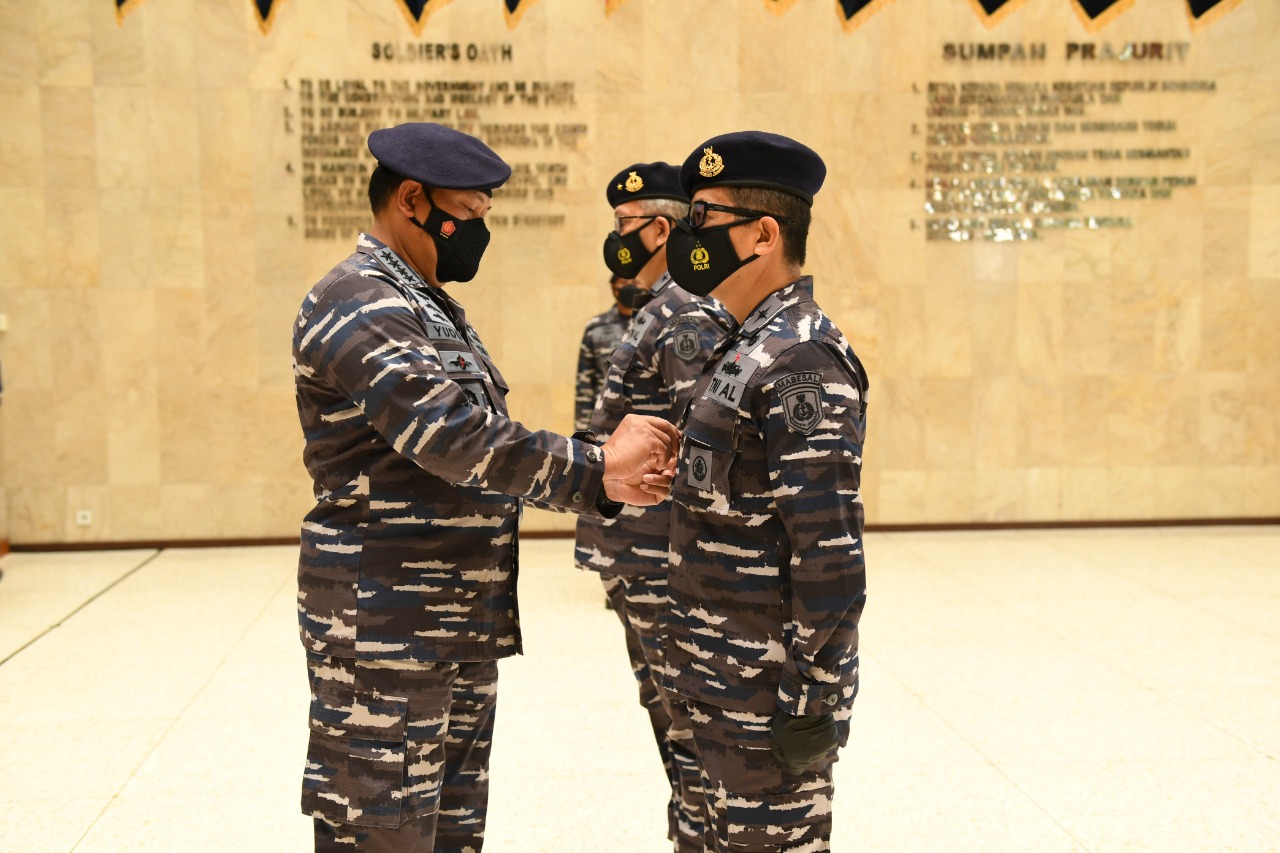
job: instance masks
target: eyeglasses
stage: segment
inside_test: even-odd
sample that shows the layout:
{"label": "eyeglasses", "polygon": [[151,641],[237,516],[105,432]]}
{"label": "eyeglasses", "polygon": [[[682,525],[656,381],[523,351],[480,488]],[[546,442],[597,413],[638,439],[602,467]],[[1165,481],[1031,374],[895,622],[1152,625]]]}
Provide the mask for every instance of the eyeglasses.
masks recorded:
{"label": "eyeglasses", "polygon": [[623,230],[625,221],[639,219],[643,219],[651,221],[659,217],[655,215],[644,215],[618,216],[614,216],[614,229],[617,233],[621,234]]}
{"label": "eyeglasses", "polygon": [[769,216],[781,222],[791,222],[788,218],[764,211],[726,206],[704,201],[696,201],[690,205],[686,221],[694,228],[702,228],[705,224],[708,211],[719,211],[734,214],[747,219],[758,219],[765,216]]}

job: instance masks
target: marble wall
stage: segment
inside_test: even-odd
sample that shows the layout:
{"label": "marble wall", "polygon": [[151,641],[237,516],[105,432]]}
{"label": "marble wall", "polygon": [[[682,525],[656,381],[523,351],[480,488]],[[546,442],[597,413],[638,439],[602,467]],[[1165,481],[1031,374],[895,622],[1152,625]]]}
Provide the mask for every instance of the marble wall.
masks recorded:
{"label": "marble wall", "polygon": [[[577,340],[584,320],[608,306],[599,246],[611,224],[602,183],[628,162],[683,158],[698,142],[728,129],[761,128],[799,137],[826,156],[831,174],[817,202],[809,263],[820,300],[854,342],[873,379],[864,491],[871,523],[918,523],[1280,516],[1280,6],[1270,0],[1240,0],[1210,25],[1195,27],[1181,2],[1129,4],[1102,27],[1090,26],[1070,0],[1028,0],[992,22],[961,0],[895,0],[843,28],[833,2],[772,4],[747,0],[626,0],[607,16],[599,0],[539,0],[510,28],[498,0],[459,0],[433,9],[417,35],[397,0],[281,0],[265,34],[248,0],[143,0],[120,22],[111,0],[0,4],[0,311],[9,321],[0,341],[5,389],[0,409],[0,535],[18,543],[291,537],[310,501],[292,395],[289,325],[308,286],[349,251],[350,239],[306,238],[298,91],[301,80],[462,80],[572,83],[573,103],[487,107],[468,121],[588,126],[575,145],[495,147],[515,163],[562,162],[566,177],[547,200],[498,199],[514,222],[498,226],[479,278],[456,291],[513,386],[512,411],[529,426],[569,430]],[[1089,106],[1088,118],[1175,123],[1177,130],[1068,132],[1043,149],[1174,148],[1187,152],[1176,160],[1066,163],[1053,175],[1195,177],[1166,197],[1092,203],[1130,223],[1116,228],[1046,229],[1037,240],[929,240],[925,185],[929,178],[930,83],[1034,83],[1213,80],[1213,91],[1162,91]],[[946,45],[1047,45],[1044,59],[947,59]],[[1101,56],[1152,42],[1166,46],[1160,60]],[[531,512],[528,529],[567,529],[571,519]],[[422,44],[462,45],[462,59],[424,58]],[[516,215],[562,215],[561,225],[516,225]],[[1067,43],[1096,45],[1095,60],[1067,59]],[[466,45],[497,46],[485,59],[466,60]],[[390,45],[398,59],[375,58],[375,45]]]}

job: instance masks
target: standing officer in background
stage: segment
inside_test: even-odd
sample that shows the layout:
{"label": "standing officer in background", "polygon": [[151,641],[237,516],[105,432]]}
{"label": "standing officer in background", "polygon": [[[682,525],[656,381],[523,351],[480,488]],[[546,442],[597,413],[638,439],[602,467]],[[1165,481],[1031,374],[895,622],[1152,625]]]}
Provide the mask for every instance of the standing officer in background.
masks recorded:
{"label": "standing officer in background", "polygon": [[580,346],[575,393],[574,430],[581,433],[588,430],[592,413],[602,387],[610,356],[624,335],[636,303],[645,292],[635,281],[612,273],[610,285],[615,302],[608,310],[590,319],[586,324]]}
{"label": "standing officer in background", "polygon": [[681,166],[681,185],[693,200],[687,219],[678,222],[667,245],[671,275],[693,294],[714,293],[741,324],[713,353],[699,381],[684,423],[679,466],[673,493],[665,680],[668,687],[687,699],[707,800],[707,851],[828,851],[836,748],[846,742],[858,680],[858,623],[866,600],[860,480],[868,380],[847,339],[814,301],[812,277],[802,275],[812,199],[824,181],[826,167],[816,152],[789,138],[761,132],[739,132],[713,138],[697,148]]}
{"label": "standing officer in background", "polygon": [[488,788],[488,760],[496,703],[497,659],[521,652],[516,599],[517,522],[521,497],[550,506],[613,516],[623,500],[647,504],[662,500],[669,485],[669,448],[679,437],[670,423],[638,417],[625,421],[603,447],[545,432],[532,432],[506,418],[506,384],[458,303],[441,289],[445,282],[472,280],[490,238],[484,222],[493,190],[508,178],[512,169],[480,141],[439,124],[407,124],[371,133],[368,146],[378,162],[368,188],[375,224],[358,239],[356,251],[315,285],[302,304],[294,331],[295,380],[306,467],[314,480],[317,503],[302,523],[299,574],[299,619],[311,684],[310,737],[301,808],[313,817],[317,850],[478,852],[482,848]]}
{"label": "standing officer in background", "polygon": [[[627,333],[610,358],[604,387],[589,426],[593,436],[609,436],[629,412],[647,414],[675,422],[683,411],[707,356],[733,323],[714,300],[693,296],[674,283],[666,272],[666,245],[674,220],[688,212],[687,195],[680,189],[678,168],[663,162],[630,165],[610,181],[605,192],[615,215],[615,230],[605,239],[605,261],[616,274],[634,276],[648,290],[649,301],[635,313]],[[647,507],[625,507],[614,519],[579,518],[575,555],[579,568],[600,572],[605,590],[622,623],[629,656],[672,789],[669,811],[669,835],[680,852],[703,850],[703,792],[684,703],[660,686],[663,667],[661,629],[666,620],[667,598],[666,568],[670,529],[670,503]]]}

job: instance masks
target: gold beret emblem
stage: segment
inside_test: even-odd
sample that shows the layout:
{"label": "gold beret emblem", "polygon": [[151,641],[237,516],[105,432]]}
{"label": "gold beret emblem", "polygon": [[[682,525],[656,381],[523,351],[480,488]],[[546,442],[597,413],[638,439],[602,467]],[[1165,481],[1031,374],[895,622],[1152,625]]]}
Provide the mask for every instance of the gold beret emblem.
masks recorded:
{"label": "gold beret emblem", "polygon": [[625,187],[628,192],[637,192],[643,188],[644,184],[643,179],[633,170],[626,180]]}
{"label": "gold beret emblem", "polygon": [[721,156],[715,153],[711,147],[704,148],[704,155],[701,159],[699,165],[699,171],[702,176],[708,178],[716,176],[723,170],[724,166],[723,160]]}

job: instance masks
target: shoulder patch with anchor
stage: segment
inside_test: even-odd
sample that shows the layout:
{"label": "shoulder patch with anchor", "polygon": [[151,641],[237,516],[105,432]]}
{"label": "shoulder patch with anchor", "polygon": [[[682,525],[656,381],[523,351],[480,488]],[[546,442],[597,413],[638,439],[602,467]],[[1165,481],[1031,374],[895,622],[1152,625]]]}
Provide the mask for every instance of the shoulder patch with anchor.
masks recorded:
{"label": "shoulder patch with anchor", "polygon": [[814,372],[803,372],[790,374],[778,380],[773,387],[778,394],[784,417],[788,429],[799,434],[808,435],[814,431],[822,419],[824,407],[822,396],[821,374]]}
{"label": "shoulder patch with anchor", "polygon": [[697,357],[701,350],[701,345],[698,327],[691,323],[685,323],[677,327],[672,338],[672,344],[676,356],[685,361],[691,361]]}

